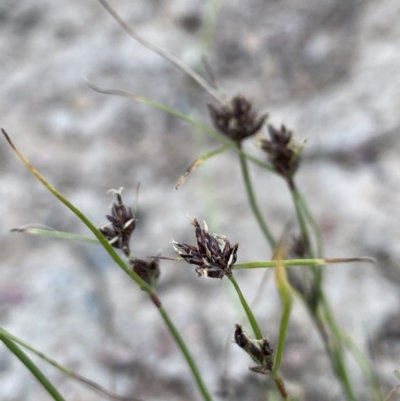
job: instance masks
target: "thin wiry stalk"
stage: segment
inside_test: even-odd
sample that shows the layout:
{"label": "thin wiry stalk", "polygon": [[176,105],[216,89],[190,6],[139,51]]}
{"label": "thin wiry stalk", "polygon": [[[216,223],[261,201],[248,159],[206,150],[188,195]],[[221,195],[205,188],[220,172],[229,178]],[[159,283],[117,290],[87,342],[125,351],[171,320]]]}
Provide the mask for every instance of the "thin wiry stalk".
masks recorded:
{"label": "thin wiry stalk", "polygon": [[250,307],[247,302],[243,295],[239,286],[236,280],[233,275],[228,276],[228,277],[235,289],[242,305],[247,317],[250,324],[253,330],[255,337],[260,341],[263,337],[261,330]]}
{"label": "thin wiry stalk", "polygon": [[0,334],[4,335],[11,340],[29,350],[38,356],[58,369],[63,373],[68,376],[81,382],[91,387],[95,390],[113,399],[123,401],[140,401],[139,399],[132,397],[128,397],[120,396],[104,388],[95,382],[65,367],[43,353],[37,350],[29,344],[18,338],[0,327]]}
{"label": "thin wiry stalk", "polygon": [[63,232],[51,229],[42,229],[27,227],[21,227],[10,230],[10,232],[22,233],[42,236],[50,238],[56,238],[70,240],[80,242],[84,242],[101,245],[97,238],[83,236],[71,233]]}
{"label": "thin wiry stalk", "polygon": [[[261,330],[255,317],[251,309],[243,295],[239,286],[236,280],[233,275],[226,275],[232,283],[237,293],[239,298],[255,336],[257,340],[262,340],[263,336]],[[278,369],[274,367],[273,371],[271,372],[271,376],[272,376],[279,392],[282,398],[286,399],[288,396],[283,380],[278,373]]]}
{"label": "thin wiry stalk", "polygon": [[196,382],[199,389],[205,401],[212,401],[212,398],[208,390],[203,381],[198,368],[190,352],[180,334],[176,327],[174,325],[165,309],[161,305],[158,309],[168,327],[170,332],[174,338],[178,345],[181,351],[184,355],[187,362],[191,370]]}
{"label": "thin wiry stalk", "polygon": [[114,19],[126,33],[134,39],[145,47],[164,58],[177,68],[185,73],[192,78],[212,96],[220,103],[223,104],[224,103],[217,92],[195,71],[193,69],[186,65],[177,58],[163,49],[159,48],[145,40],[141,37],[131,28],[126,24],[112,7],[104,0],[98,0],[99,2]]}
{"label": "thin wiry stalk", "polygon": [[[320,319],[320,315],[315,313],[316,312],[309,308],[318,329],[324,341],[327,352],[330,358],[333,369],[339,380],[346,395],[348,400],[356,400],[344,359],[344,353],[339,333],[339,329],[336,323],[325,296],[322,284],[323,273],[321,268],[314,267],[313,272],[318,298],[327,324],[331,334],[331,338],[329,339],[326,332],[325,326]],[[317,253],[322,252],[322,243],[318,228],[309,211],[306,203],[304,199],[297,190],[294,184],[289,185],[301,231],[308,245],[308,255],[313,256],[312,250],[305,218],[309,221],[315,235],[317,243]],[[302,297],[305,303],[307,303],[306,299]]]}
{"label": "thin wiry stalk", "polygon": [[273,374],[277,372],[281,363],[286,336],[291,310],[292,303],[290,285],[288,281],[286,271],[283,263],[283,253],[282,244],[279,244],[277,249],[275,252],[276,256],[275,265],[275,273],[276,283],[281,300],[282,307],[282,311],[279,334],[275,355],[273,370]]}
{"label": "thin wiry stalk", "polygon": [[3,134],[11,147],[19,158],[32,174],[55,196],[77,216],[92,232],[110,255],[117,264],[139,285],[142,290],[147,292],[151,300],[157,308],[169,329],[171,334],[181,350],[188,364],[202,394],[205,401],[212,401],[201,378],[198,370],[188,350],[178,332],[172,323],[167,313],[162,307],[161,301],[153,287],[146,283],[143,279],[127,266],[114,249],[100,232],[96,226],[78,209],[49,183],[28,161],[18,150],[14,145],[6,132],[2,129]]}
{"label": "thin wiry stalk", "polygon": [[214,37],[215,27],[218,15],[219,12],[222,6],[223,0],[209,0],[207,3],[204,15],[204,22],[201,30],[199,36],[200,37],[201,51],[202,55],[205,56],[209,53],[211,47],[214,42]]}
{"label": "thin wiry stalk", "polygon": [[297,190],[298,196],[298,198],[301,208],[304,213],[305,218],[307,219],[310,226],[314,234],[315,239],[317,247],[317,257],[321,258],[324,252],[323,247],[323,242],[321,234],[318,226],[315,220],[315,219],[309,209],[307,203],[304,198],[302,194],[298,191]]}
{"label": "thin wiry stalk", "polygon": [[335,321],[326,298],[324,293],[322,291],[320,295],[321,296],[320,300],[322,307],[323,312],[323,316],[329,328],[332,335],[330,350],[331,348],[331,355],[335,358],[334,360],[336,368],[336,373],[340,379],[343,388],[349,400],[354,401],[356,400],[349,376],[345,365],[343,348],[341,338],[340,331]]}
{"label": "thin wiry stalk", "polygon": [[42,385],[55,401],[66,401],[58,391],[41,371],[30,359],[16,344],[3,333],[0,330],[0,339],[5,345],[26,367],[36,378]]}
{"label": "thin wiry stalk", "polygon": [[[284,259],[280,262],[286,267],[295,266],[320,266],[328,264],[340,264],[345,263],[360,262],[375,263],[375,259],[368,257],[355,257],[353,258],[336,258],[314,259]],[[262,268],[272,268],[276,266],[276,261],[272,260],[266,261],[257,261],[245,263],[235,264],[232,269],[237,270],[247,269]]]}
{"label": "thin wiry stalk", "polygon": [[394,397],[396,394],[400,389],[400,384],[399,384],[395,386],[385,399],[384,401],[391,401],[395,398]]}
{"label": "thin wiry stalk", "polygon": [[[248,169],[247,162],[244,156],[241,153],[239,156],[242,174],[245,184],[247,194],[251,209],[258,223],[263,234],[273,250],[275,246],[275,241],[266,223],[258,206],[255,196]],[[240,145],[237,146],[240,148]]]}
{"label": "thin wiry stalk", "polygon": [[[314,235],[316,245],[316,249],[317,257],[321,258],[323,255],[323,242],[321,234],[318,226],[313,216],[308,207],[307,203],[303,197],[297,189],[297,195],[296,199],[301,213],[304,213],[304,215],[309,224]],[[318,292],[322,292],[323,290],[322,286],[323,282],[323,274],[324,272],[322,268],[314,270],[315,282]]]}
{"label": "thin wiry stalk", "polygon": [[380,385],[379,378],[371,367],[366,357],[360,350],[356,345],[352,339],[346,332],[339,327],[338,328],[339,333],[340,331],[341,341],[351,353],[356,361],[367,380],[368,384],[370,388],[370,393],[374,401],[381,401],[383,398],[383,396]]}
{"label": "thin wiry stalk", "polygon": [[294,185],[289,185],[297,217],[301,232],[306,244],[306,253],[310,258],[314,258],[314,253],[312,249],[312,245],[310,241],[310,237],[309,236],[308,231],[301,207],[299,196],[299,194],[297,190]]}

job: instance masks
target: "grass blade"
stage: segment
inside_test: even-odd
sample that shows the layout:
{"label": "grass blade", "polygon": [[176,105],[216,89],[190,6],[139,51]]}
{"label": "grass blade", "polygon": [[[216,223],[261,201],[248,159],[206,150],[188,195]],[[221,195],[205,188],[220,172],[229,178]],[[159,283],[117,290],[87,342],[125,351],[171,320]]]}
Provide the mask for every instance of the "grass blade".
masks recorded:
{"label": "grass blade", "polygon": [[12,232],[28,234],[37,235],[52,238],[57,238],[77,241],[80,242],[86,242],[94,244],[100,244],[98,239],[65,232],[62,232],[50,229],[41,229],[29,227],[22,227],[20,228],[15,228],[9,231]]}
{"label": "grass blade", "polygon": [[66,401],[58,391],[41,371],[30,359],[16,344],[3,333],[0,330],[0,339],[11,352],[19,359],[36,378],[42,385],[55,401]]}

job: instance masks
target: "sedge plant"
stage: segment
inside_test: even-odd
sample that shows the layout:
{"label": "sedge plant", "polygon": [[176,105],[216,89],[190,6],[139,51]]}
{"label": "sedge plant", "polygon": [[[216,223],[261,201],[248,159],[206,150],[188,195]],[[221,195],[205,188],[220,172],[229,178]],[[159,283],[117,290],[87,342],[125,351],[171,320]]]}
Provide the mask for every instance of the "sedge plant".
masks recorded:
{"label": "sedge plant", "polygon": [[[104,0],[98,0],[104,8],[131,37],[166,59],[193,79],[211,95],[215,104],[208,104],[210,118],[213,128],[207,123],[200,122],[170,107],[127,92],[113,89],[104,89],[89,83],[90,88],[100,93],[122,96],[162,110],[184,121],[219,142],[220,146],[193,161],[177,181],[175,189],[179,189],[194,170],[212,158],[229,151],[234,152],[242,173],[244,188],[249,204],[249,209],[258,225],[271,254],[271,259],[236,264],[239,244],[232,244],[227,235],[211,234],[206,223],[201,226],[195,218],[191,218],[196,244],[192,245],[173,240],[173,247],[177,254],[176,258],[161,254],[147,259],[138,259],[131,248],[130,240],[132,232],[136,229],[136,206],[133,210],[123,202],[121,189],[112,191],[116,198],[109,215],[107,224],[96,226],[34,168],[15,145],[6,131],[2,130],[4,137],[11,148],[30,172],[92,232],[92,238],[41,228],[23,227],[12,231],[63,239],[83,241],[102,246],[114,261],[139,288],[147,294],[150,302],[157,310],[182,354],[200,397],[206,401],[214,400],[213,393],[203,379],[201,371],[179,329],[172,320],[156,289],[162,262],[167,261],[175,263],[185,262],[194,266],[198,276],[213,279],[228,279],[233,286],[252,332],[249,336],[240,325],[232,321],[234,332],[233,341],[248,354],[255,365],[248,368],[255,374],[263,375],[274,383],[281,399],[290,399],[290,387],[286,382],[280,366],[285,357],[285,346],[293,302],[298,299],[304,304],[317,331],[321,337],[334,374],[342,387],[344,400],[353,401],[357,400],[357,392],[352,381],[346,359],[347,352],[353,356],[370,388],[371,399],[375,401],[383,400],[376,374],[366,358],[336,321],[324,290],[324,266],[340,263],[359,262],[375,262],[370,257],[324,258],[322,237],[305,198],[297,187],[296,174],[301,166],[301,153],[304,147],[295,142],[293,132],[284,126],[276,127],[269,122],[267,113],[259,115],[246,95],[240,94],[228,99],[196,72],[166,51],[158,48],[143,39],[119,17],[116,11]],[[296,244],[290,244],[278,239],[272,232],[260,207],[247,164],[253,163],[267,174],[276,174],[286,182],[297,219],[298,228],[301,234]],[[235,276],[236,270],[247,270],[251,275],[252,269],[274,269],[276,289],[281,302],[280,323],[276,344],[272,343],[263,332],[256,316],[246,299]],[[89,386],[104,395],[113,399],[138,400],[115,394],[96,383],[63,366],[0,327],[0,339],[16,357],[20,359],[39,381],[54,400],[64,400],[57,390],[20,348],[24,348],[38,355],[67,375]],[[261,158],[243,151],[243,141],[253,140],[265,155]],[[308,273],[299,279],[291,270],[291,266],[301,266]],[[264,137],[259,133],[266,127],[269,137]],[[386,398],[391,400],[399,386]],[[289,252],[297,256],[288,258]]]}

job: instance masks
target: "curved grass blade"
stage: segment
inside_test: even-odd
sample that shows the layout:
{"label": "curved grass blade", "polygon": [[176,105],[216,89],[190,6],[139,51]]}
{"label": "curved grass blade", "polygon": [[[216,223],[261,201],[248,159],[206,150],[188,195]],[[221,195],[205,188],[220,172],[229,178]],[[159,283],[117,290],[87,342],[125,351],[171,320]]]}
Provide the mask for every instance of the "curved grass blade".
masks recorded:
{"label": "curved grass blade", "polygon": [[55,401],[66,401],[58,391],[41,371],[30,359],[13,341],[0,331],[0,339],[5,345],[27,368],[36,378],[42,385]]}
{"label": "curved grass blade", "polygon": [[180,178],[178,182],[175,187],[175,190],[178,190],[186,180],[187,178],[193,171],[195,169],[205,162],[207,160],[219,154],[220,154],[234,146],[233,142],[232,144],[228,144],[209,152],[198,158],[192,163]]}
{"label": "curved grass blade", "polygon": [[126,33],[138,42],[148,49],[159,55],[168,61],[173,65],[188,75],[198,83],[204,89],[221,104],[224,103],[217,92],[195,71],[190,67],[186,65],[182,62],[176,57],[164,50],[159,48],[145,40],[141,37],[131,28],[126,24],[112,7],[104,0],[98,0],[99,2],[114,19]]}
{"label": "curved grass blade", "polygon": [[285,267],[283,263],[284,257],[284,252],[282,240],[275,252],[275,273],[276,283],[281,300],[282,308],[282,313],[278,341],[276,349],[273,370],[273,374],[277,373],[278,370],[281,363],[286,338],[286,334],[288,326],[292,303],[291,292],[291,288],[287,278]]}
{"label": "curved grass blade", "polygon": [[384,401],[392,401],[394,398],[396,394],[400,389],[400,384],[399,384],[395,386],[385,399]]}
{"label": "curved grass blade", "polygon": [[62,232],[50,229],[42,229],[30,227],[21,227],[19,228],[15,228],[9,231],[12,232],[28,234],[37,235],[52,238],[57,238],[77,241],[80,242],[86,242],[100,245],[99,239],[79,235],[77,234]]}
{"label": "curved grass blade", "polygon": [[35,354],[61,371],[61,372],[70,377],[77,380],[99,392],[113,399],[123,401],[140,401],[138,398],[120,396],[104,388],[95,382],[77,373],[72,370],[65,367],[43,353],[37,350],[33,347],[27,343],[1,328],[0,329],[0,334],[7,336],[11,340],[27,349]]}
{"label": "curved grass blade", "polygon": [[[239,154],[240,165],[243,178],[245,185],[247,195],[250,206],[256,220],[264,236],[272,249],[275,245],[275,240],[259,208],[251,180],[246,159],[243,154]],[[240,149],[240,143],[237,147]]]}

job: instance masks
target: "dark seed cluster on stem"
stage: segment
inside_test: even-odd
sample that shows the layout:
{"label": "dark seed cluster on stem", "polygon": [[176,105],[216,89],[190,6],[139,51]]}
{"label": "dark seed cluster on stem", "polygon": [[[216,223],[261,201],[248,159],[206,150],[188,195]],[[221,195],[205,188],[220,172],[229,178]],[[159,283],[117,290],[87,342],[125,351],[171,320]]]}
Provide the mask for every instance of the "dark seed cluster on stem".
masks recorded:
{"label": "dark seed cluster on stem", "polygon": [[134,272],[140,277],[148,284],[153,287],[154,287],[160,275],[159,261],[160,255],[149,262],[145,260],[139,259],[134,259],[129,261],[129,263],[132,267]]}
{"label": "dark seed cluster on stem", "polygon": [[251,339],[246,336],[241,326],[237,324],[234,335],[234,342],[240,347],[246,351],[246,352],[258,365],[254,367],[250,367],[249,369],[257,373],[267,374],[271,373],[273,366],[273,349],[267,339],[255,340],[257,339]]}
{"label": "dark seed cluster on stem", "polygon": [[106,216],[110,223],[104,225],[98,228],[100,231],[112,246],[123,251],[126,256],[130,257],[130,246],[129,244],[131,235],[135,228],[137,220],[133,214],[132,208],[124,204],[121,196],[122,188],[118,190],[109,190],[116,195],[117,200],[113,204],[111,208],[111,215]]}
{"label": "dark seed cluster on stem", "polygon": [[209,104],[208,107],[211,119],[215,128],[234,142],[239,143],[246,138],[257,133],[261,128],[268,115],[266,114],[259,116],[253,111],[252,103],[242,95],[237,95],[231,99],[229,103],[219,108]]}
{"label": "dark seed cluster on stem", "polygon": [[185,261],[192,265],[197,266],[195,270],[199,277],[202,276],[214,278],[221,278],[225,275],[231,274],[231,270],[237,259],[238,243],[232,246],[229,240],[226,236],[214,234],[214,235],[209,234],[207,225],[204,221],[204,228],[201,228],[196,219],[192,219],[191,223],[195,228],[195,234],[197,242],[197,246],[179,243],[173,240],[172,242],[175,250]]}
{"label": "dark seed cluster on stem", "polygon": [[272,125],[268,125],[268,131],[270,136],[270,140],[263,138],[259,138],[259,146],[265,151],[270,162],[275,170],[286,179],[290,181],[298,167],[299,163],[298,153],[299,149],[295,144],[292,138],[293,133],[283,125],[278,130]]}

